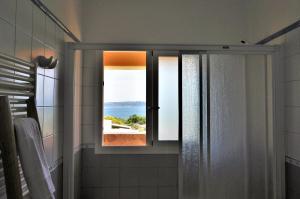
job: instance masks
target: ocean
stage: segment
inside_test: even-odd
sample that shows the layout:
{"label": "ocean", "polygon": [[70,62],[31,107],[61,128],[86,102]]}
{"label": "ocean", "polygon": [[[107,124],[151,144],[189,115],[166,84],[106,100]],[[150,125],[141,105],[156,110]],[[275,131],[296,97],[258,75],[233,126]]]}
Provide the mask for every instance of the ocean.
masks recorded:
{"label": "ocean", "polygon": [[125,119],[130,118],[128,117],[135,114],[141,116],[146,116],[146,106],[145,102],[107,102],[105,103],[104,104],[104,116],[112,116]]}

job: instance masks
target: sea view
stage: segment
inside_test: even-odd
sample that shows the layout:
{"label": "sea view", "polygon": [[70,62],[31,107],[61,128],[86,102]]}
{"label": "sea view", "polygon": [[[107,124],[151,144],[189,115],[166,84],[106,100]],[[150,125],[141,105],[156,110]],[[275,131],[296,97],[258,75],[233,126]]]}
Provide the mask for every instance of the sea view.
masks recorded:
{"label": "sea view", "polygon": [[112,116],[124,119],[126,119],[130,116],[135,114],[141,116],[146,116],[146,103],[144,102],[108,102],[104,103],[104,116]]}

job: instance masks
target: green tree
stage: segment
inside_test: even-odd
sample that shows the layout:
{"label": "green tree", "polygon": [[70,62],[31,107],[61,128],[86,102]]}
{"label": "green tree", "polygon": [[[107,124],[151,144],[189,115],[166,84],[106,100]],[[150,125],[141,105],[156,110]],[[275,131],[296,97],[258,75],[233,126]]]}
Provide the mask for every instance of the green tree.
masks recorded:
{"label": "green tree", "polygon": [[139,116],[135,114],[133,115],[132,115],[127,119],[126,124],[138,124],[142,125],[146,123],[146,118],[142,116]]}

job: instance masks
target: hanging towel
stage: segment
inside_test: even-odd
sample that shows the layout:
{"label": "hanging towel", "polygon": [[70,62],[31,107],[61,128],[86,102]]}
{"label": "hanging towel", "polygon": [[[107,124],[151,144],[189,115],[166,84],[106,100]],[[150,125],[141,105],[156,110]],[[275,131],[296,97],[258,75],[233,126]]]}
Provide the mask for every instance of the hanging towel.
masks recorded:
{"label": "hanging towel", "polygon": [[42,140],[37,122],[31,118],[19,118],[14,120],[15,129],[17,141],[17,145],[22,166],[26,182],[32,199],[55,199],[54,195],[55,189],[51,177],[44,150],[42,143]]}

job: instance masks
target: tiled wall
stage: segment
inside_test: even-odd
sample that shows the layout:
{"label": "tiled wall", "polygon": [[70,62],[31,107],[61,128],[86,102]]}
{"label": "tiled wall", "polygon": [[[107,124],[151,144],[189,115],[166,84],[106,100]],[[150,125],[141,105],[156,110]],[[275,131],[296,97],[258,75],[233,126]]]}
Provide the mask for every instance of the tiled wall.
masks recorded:
{"label": "tiled wall", "polygon": [[285,140],[287,161],[286,166],[286,183],[287,199],[293,199],[300,198],[300,189],[299,191],[300,183],[299,177],[300,169],[300,104],[300,28],[299,28],[287,34],[285,38],[284,49],[285,75],[285,80],[284,84],[285,88],[285,135],[286,139]]}
{"label": "tiled wall", "polygon": [[94,150],[86,148],[82,150],[82,169],[81,198],[88,199],[94,199],[98,198],[109,199],[174,199],[178,198],[178,160],[177,155],[99,155],[95,155]]}
{"label": "tiled wall", "polygon": [[[81,171],[81,198],[90,199],[98,198],[109,199],[176,199],[178,196],[178,155],[162,155],[158,154],[154,155],[95,155],[95,148],[83,148],[81,154],[82,158]],[[82,101],[82,142],[83,146],[94,146],[96,137],[94,132],[95,126],[94,115],[96,110],[95,93],[99,85],[97,75],[99,75],[100,51],[88,50],[83,53]]]}
{"label": "tiled wall", "polygon": [[37,83],[37,107],[40,121],[43,133],[43,140],[48,161],[53,171],[53,175],[58,186],[57,189],[61,192],[61,174],[56,168],[62,162],[63,124],[63,107],[64,103],[63,96],[63,49],[64,35],[63,31],[56,26],[50,19],[28,0],[0,0],[0,51],[7,54],[29,61],[31,61],[37,56],[41,55],[50,56],[54,56],[59,58],[59,64],[55,69],[49,70],[38,68]]}
{"label": "tiled wall", "polygon": [[94,122],[96,105],[95,99],[96,97],[95,89],[99,86],[99,78],[96,77],[99,75],[100,53],[100,51],[92,50],[85,50],[83,53],[83,66],[82,70],[83,74],[82,79],[82,144],[94,144],[95,140],[94,139],[94,132],[95,120]]}

